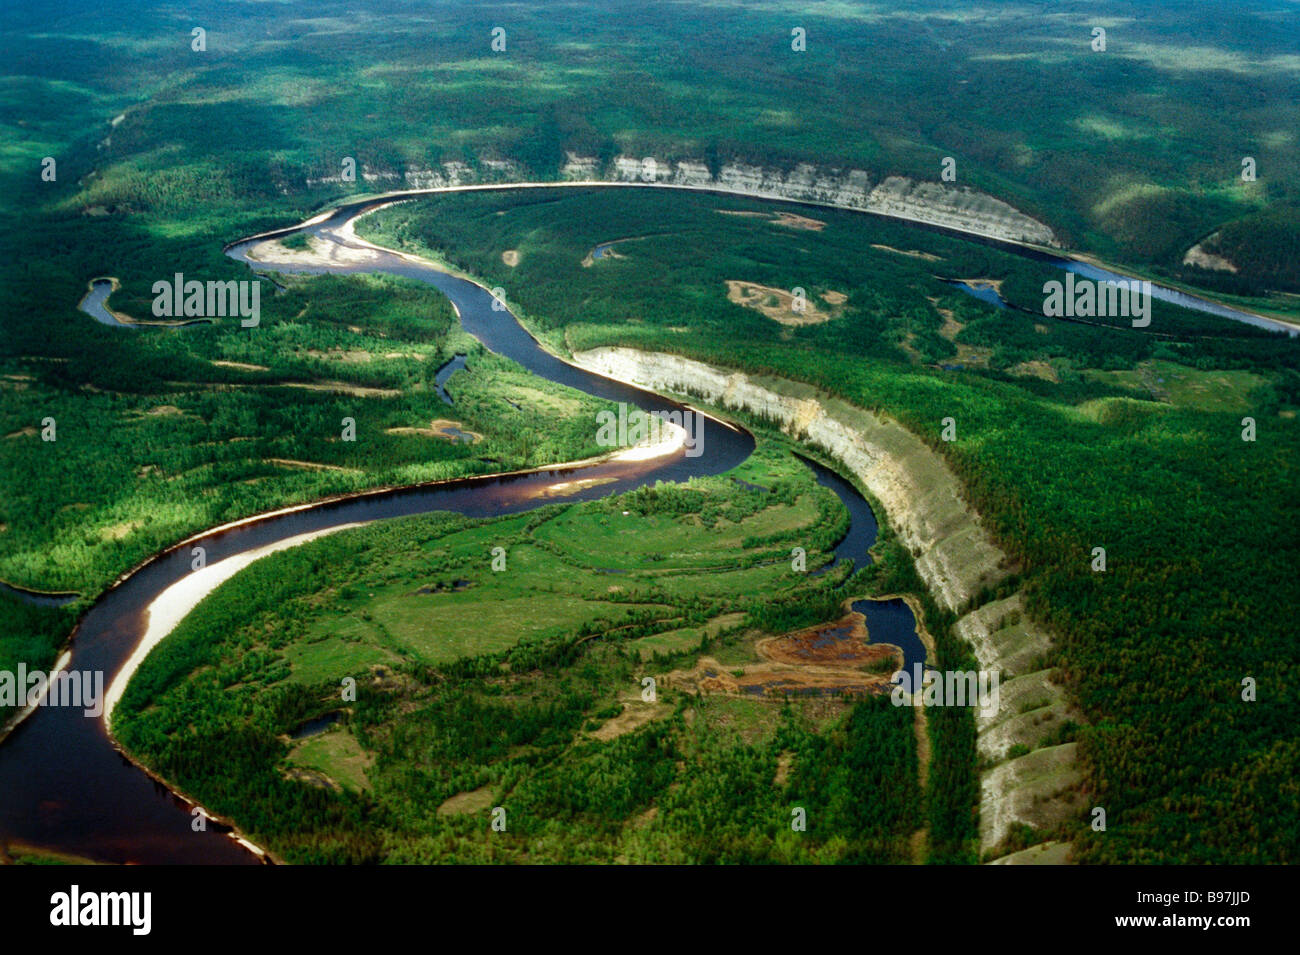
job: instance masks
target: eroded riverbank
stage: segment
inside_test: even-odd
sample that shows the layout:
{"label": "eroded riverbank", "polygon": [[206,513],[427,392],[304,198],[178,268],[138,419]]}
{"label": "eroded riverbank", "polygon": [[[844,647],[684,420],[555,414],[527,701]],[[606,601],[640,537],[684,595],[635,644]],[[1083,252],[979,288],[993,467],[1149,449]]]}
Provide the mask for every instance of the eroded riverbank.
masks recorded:
{"label": "eroded riverbank", "polygon": [[[381,489],[252,517],[196,535],[141,564],[123,577],[88,610],[71,637],[69,669],[102,673],[118,699],[132,669],[202,595],[256,556],[347,526],[441,510],[482,518],[517,513],[558,501],[590,500],[660,481],[680,481],[728,470],[745,460],[755,447],[750,434],[708,416],[700,422],[710,452],[707,456],[687,457],[681,435],[670,430],[662,447],[634,449],[586,461],[511,474],[468,478],[407,488]],[[113,863],[243,863],[259,861],[245,838],[214,820],[203,832],[192,829],[192,803],[131,762],[114,745],[105,720],[85,717],[79,708],[36,708],[0,746],[0,839]],[[364,260],[332,268],[258,262],[248,264],[294,271],[388,272],[432,284],[450,297],[463,327],[493,351],[511,358],[535,374],[598,397],[648,410],[685,409],[648,392],[586,372],[547,353],[483,287],[414,258],[365,246]],[[360,244],[332,231],[347,225],[362,208],[351,208],[317,220],[311,231],[328,242]],[[192,583],[191,546],[203,546],[211,576]],[[236,243],[229,251],[243,262],[247,243]]]}
{"label": "eroded riverbank", "polygon": [[786,379],[754,376],[674,355],[626,348],[600,348],[574,354],[574,362],[597,373],[661,392],[696,397],[720,409],[740,409],[778,423],[789,434],[825,452],[855,476],[883,506],[892,528],[915,556],[916,568],[939,605],[959,615],[955,631],[972,646],[981,669],[1000,672],[1002,700],[995,713],[976,712],[979,755],[994,765],[981,776],[980,845],[983,852],[996,850],[1018,822],[1045,829],[1081,811],[1076,788],[1081,779],[1075,742],[1042,748],[1009,759],[1013,745],[1036,746],[1046,727],[1083,719],[1041,662],[1051,647],[1050,634],[1024,616],[1020,593],[975,607],[980,593],[1006,579],[1015,568],[982,527],[978,514],[964,502],[959,481],[941,457],[899,423],[821,393],[811,386]]}
{"label": "eroded riverbank", "polygon": [[[707,394],[711,403],[760,411],[766,406],[789,412],[787,426],[837,459],[883,502],[890,517],[923,550],[917,565],[940,601],[955,610],[988,581],[1006,576],[1005,560],[962,507],[954,477],[918,454],[925,446],[899,426],[872,429],[841,410],[794,381],[769,391],[740,376],[699,364],[683,372],[672,356],[657,356],[663,376],[650,369],[645,383],[636,353],[624,356],[631,365],[597,371],[584,364],[591,352],[570,365],[541,347],[479,283],[448,273],[413,256],[384,249],[355,237],[352,221],[379,203],[369,199],[314,218],[309,224],[234,244],[229,254],[254,268],[313,273],[382,271],[427,282],[449,295],[463,326],[488,347],[544,377],[600,397],[663,410],[666,402],[653,391],[676,390]],[[237,840],[194,837],[186,804],[124,759],[113,747],[104,722],[87,720],[65,710],[42,710],[0,748],[0,774],[19,783],[0,794],[0,832],[8,839],[77,852],[109,861],[250,861],[229,855]],[[570,479],[578,466],[560,466],[530,475],[466,479],[435,488],[398,489],[302,507],[207,532],[185,543],[202,541],[214,563],[315,536],[346,525],[446,508],[475,517],[515,512],[556,500],[587,500],[659,480],[675,480],[728,470],[746,457],[754,445],[748,435],[710,417],[704,458],[688,460],[679,448],[658,460],[617,460],[581,466],[600,470],[600,485]],[[142,641],[163,639],[162,625],[149,634],[155,601],[189,572],[187,555],[178,545],[125,578],[85,616],[74,637],[72,666],[81,669],[101,668],[124,687],[137,652],[143,660]],[[277,261],[266,241],[299,231],[345,250],[312,260]],[[997,792],[988,817],[1001,819],[1002,795]],[[50,752],[67,753],[69,763],[51,764]]]}

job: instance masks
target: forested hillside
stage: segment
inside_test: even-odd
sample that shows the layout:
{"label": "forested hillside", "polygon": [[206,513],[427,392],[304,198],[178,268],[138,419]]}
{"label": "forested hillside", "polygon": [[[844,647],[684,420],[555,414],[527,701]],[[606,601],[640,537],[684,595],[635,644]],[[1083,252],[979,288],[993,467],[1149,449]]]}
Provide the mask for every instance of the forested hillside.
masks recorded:
{"label": "forested hillside", "polygon": [[[676,353],[730,367],[803,380],[859,405],[897,416],[948,458],[1001,545],[1017,560],[1030,614],[1058,635],[1057,664],[1092,724],[1079,732],[1091,801],[1108,809],[1109,829],[1097,834],[1081,819],[1072,833],[1081,861],[1292,861],[1300,824],[1300,800],[1286,781],[1300,757],[1287,728],[1300,706],[1289,676],[1300,663],[1285,617],[1270,609],[1295,603],[1297,548],[1297,377],[1300,343],[1175,309],[1157,309],[1149,331],[1088,328],[992,307],[951,289],[934,276],[993,278],[1010,298],[1041,283],[1040,267],[966,243],[845,214],[824,214],[820,230],[790,229],[768,207],[725,201],[723,215],[712,199],[651,195],[632,200],[595,191],[582,196],[456,196],[393,207],[363,221],[363,232],[437,250],[459,265],[501,285],[551,339],[574,350],[616,344]],[[831,289],[848,295],[841,316],[794,329],[726,299],[726,280],[736,277],[780,289],[806,283],[811,300]],[[647,236],[616,244],[620,256],[582,264],[591,246],[610,238]],[[1241,698],[1247,676],[1269,690],[1250,703]],[[957,441],[941,441],[941,420],[956,421]],[[503,246],[519,251],[517,267],[500,263]],[[1106,550],[1106,572],[1091,570],[1098,545]],[[1243,417],[1257,425],[1255,441],[1243,441]],[[563,275],[561,295],[541,275]]]}
{"label": "forested hillside", "polygon": [[[378,275],[259,276],[223,252],[235,239],[300,222],[350,198],[435,182],[547,181],[609,171],[616,157],[829,170],[978,190],[1045,224],[1070,251],[1264,315],[1300,319],[1300,72],[1293,0],[818,3],[799,9],[773,2],[309,2],[253,3],[57,0],[0,8],[0,521],[0,582],[80,595],[65,607],[36,607],[0,591],[0,670],[52,667],[80,615],[124,572],[195,532],[272,509],[375,488],[537,467],[600,453],[591,422],[609,405],[545,381],[484,349],[429,286]],[[385,209],[358,223],[365,237],[439,259],[504,292],[526,326],[557,354],[620,344],[795,381],[902,422],[943,456],[1010,563],[1004,588],[1024,592],[1026,613],[1057,640],[1047,659],[1088,721],[1035,741],[1032,750],[1077,741],[1086,774],[1078,794],[1109,813],[1104,833],[1080,820],[1016,834],[1000,850],[1063,838],[1083,862],[1295,862],[1300,839],[1298,650],[1286,611],[1298,604],[1300,340],[1157,301],[1144,329],[1123,318],[1057,319],[1043,315],[1044,286],[1059,268],[935,230],[828,209],[697,194],[544,189],[522,194],[456,194]],[[777,575],[797,524],[814,558],[824,557],[842,517],[761,450],[771,498],[717,483],[708,502],[666,490],[573,509],[583,544],[601,543],[614,516],[672,520],[681,553],[608,546],[603,565],[574,557],[526,520],[516,531],[550,575],[581,569],[581,588],[565,592],[540,573],[510,595],[468,587],[439,542],[492,524],[411,522],[429,564],[398,567],[395,527],[322,542],[236,577],[150,658],[124,705],[123,741],[169,778],[203,793],[296,861],[491,861],[467,817],[501,791],[519,795],[518,823],[550,861],[977,861],[978,762],[970,714],[940,710],[926,727],[869,697],[790,706],[677,691],[648,719],[609,687],[650,662],[729,690],[761,656],[758,641],[831,620],[860,592],[909,592],[924,610],[944,666],[972,660],[894,540],[868,575],[799,583]],[[77,308],[93,279],[117,280],[109,307],[136,319],[150,315],[156,282],[180,274],[205,281],[258,281],[263,315],[255,330],[228,319],[174,330],[103,325]],[[489,636],[460,633],[452,654],[402,644],[425,618],[381,605],[390,573],[476,619],[498,596],[545,618],[544,634],[522,642],[508,613]],[[304,720],[337,715],[323,688],[345,663],[370,682],[336,731],[295,740]],[[788,816],[795,801],[816,808],[810,840],[792,841]],[[680,558],[722,541],[735,552],[716,567]],[[880,803],[869,811],[846,795],[865,777]],[[457,354],[467,363],[440,396],[436,375]],[[357,561],[355,579],[326,574],[326,557]],[[636,601],[618,599],[619,570],[636,579]],[[522,843],[504,857],[536,861]]]}

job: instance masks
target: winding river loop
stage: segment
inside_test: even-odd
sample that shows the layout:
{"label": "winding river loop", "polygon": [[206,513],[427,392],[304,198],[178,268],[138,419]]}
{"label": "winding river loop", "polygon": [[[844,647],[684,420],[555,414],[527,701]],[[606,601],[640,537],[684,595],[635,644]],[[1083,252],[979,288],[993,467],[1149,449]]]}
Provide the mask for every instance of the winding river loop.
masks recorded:
{"label": "winding river loop", "polygon": [[[326,532],[397,517],[447,510],[478,518],[518,513],[550,503],[592,500],[662,480],[677,482],[727,471],[743,462],[755,448],[751,434],[702,413],[704,455],[689,458],[683,448],[652,458],[614,457],[512,474],[480,477],[364,493],[275,512],[207,531],[166,550],[121,580],[88,611],[74,632],[67,667],[75,671],[101,671],[118,692],[149,647],[144,642],[161,597],[191,574],[190,547],[205,547],[217,579],[226,579],[256,556]],[[76,708],[38,708],[0,744],[0,839],[109,862],[166,863],[256,863],[261,859],[225,827],[211,822],[206,831],[193,832],[189,804],[127,759],[113,744],[105,719],[89,719]],[[412,256],[375,246],[354,236],[355,219],[386,204],[450,190],[420,190],[353,201],[293,227],[248,238],[229,246],[226,254],[256,270],[318,274],[388,273],[433,285],[451,301],[464,328],[490,350],[549,380],[604,399],[654,411],[685,411],[684,404],[573,366],[544,350],[508,309],[503,310],[486,288]],[[835,492],[850,512],[850,531],[835,549],[835,561],[869,562],[878,527],[868,504],[847,480],[807,459],[819,483]],[[911,611],[902,600],[856,601],[851,608],[865,614],[873,642],[897,643],[908,666],[925,658]],[[264,242],[303,233],[329,264],[303,264],[297,256],[265,258]],[[112,316],[105,304],[111,280],[94,281],[82,308],[106,324]],[[963,235],[1033,258],[1042,254],[1001,241]]]}
{"label": "winding river loop", "polygon": [[[677,481],[724,472],[745,461],[755,446],[751,434],[703,414],[703,455],[687,458],[684,447],[652,459],[605,459],[514,474],[471,478],[362,494],[274,513],[202,533],[160,554],[110,589],[85,615],[73,635],[68,669],[104,672],[106,685],[118,682],[149,627],[150,607],[162,593],[191,573],[190,547],[205,547],[210,571],[226,560],[329,529],[442,510],[480,518],[517,513],[551,503],[589,500],[630,490],[657,481]],[[222,826],[210,822],[206,831],[192,831],[190,805],[141,770],[115,748],[104,720],[84,717],[80,709],[39,707],[0,744],[0,838],[111,863],[254,863],[260,860]],[[369,201],[350,205],[277,236],[303,231],[340,251],[350,262],[328,266],[299,266],[249,259],[248,252],[262,237],[234,244],[227,253],[255,268],[321,273],[384,272],[428,283],[443,292],[454,305],[463,327],[493,352],[510,358],[535,374],[603,399],[661,411],[686,410],[679,403],[574,367],[545,351],[507,310],[494,309],[490,291],[408,256],[370,246],[351,235],[350,222],[378,204]]]}

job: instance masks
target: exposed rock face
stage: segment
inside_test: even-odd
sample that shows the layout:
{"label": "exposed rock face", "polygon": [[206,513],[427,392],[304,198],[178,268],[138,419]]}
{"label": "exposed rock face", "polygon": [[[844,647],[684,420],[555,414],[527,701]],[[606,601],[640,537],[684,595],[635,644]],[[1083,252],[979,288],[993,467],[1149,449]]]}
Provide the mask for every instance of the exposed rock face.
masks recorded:
{"label": "exposed rock face", "polygon": [[[376,170],[366,164],[359,167],[359,177],[366,183],[377,183],[389,188],[431,189],[446,188],[483,183],[523,181],[526,177],[521,166],[510,160],[483,158],[478,160],[477,168],[458,161],[447,161],[436,167],[409,166],[401,173],[390,170]],[[341,175],[306,179],[309,188],[327,184],[342,184],[344,180]]]}
{"label": "exposed rock face", "polygon": [[674,182],[681,185],[705,187],[713,184],[713,177],[708,167],[702,163],[687,161],[676,163]]}
{"label": "exposed rock face", "polygon": [[567,180],[589,181],[597,178],[599,162],[595,157],[582,157],[572,152],[566,152],[566,162],[561,168],[561,178]]}
{"label": "exposed rock face", "polygon": [[477,169],[460,161],[446,161],[436,168],[407,167],[403,178],[407,187],[415,189],[444,188],[481,183],[518,181],[524,178],[523,169],[511,160],[479,159]]}
{"label": "exposed rock face", "polygon": [[1025,755],[1000,763],[984,773],[981,780],[980,835],[982,850],[997,847],[1016,824],[1024,824],[1047,830],[1067,818],[1086,818],[1086,797],[1076,789],[1081,776],[1077,764],[1077,743],[1069,743],[1037,749]]}
{"label": "exposed rock face", "polygon": [[674,162],[649,157],[638,159],[619,155],[614,161],[610,178],[616,181],[668,184],[733,192],[745,195],[806,201],[894,216],[1003,239],[1046,245],[1059,245],[1051,229],[996,198],[969,189],[931,182],[919,182],[896,175],[873,186],[870,174],[860,169],[823,168],[804,163],[788,172],[739,162],[723,165],[715,178],[704,164],[690,161]]}
{"label": "exposed rock face", "polygon": [[[362,181],[371,183],[383,180],[388,183],[395,183],[402,179],[400,175],[394,172],[386,171],[374,171],[363,165],[358,173]],[[342,184],[346,182],[341,173],[337,175],[316,178],[307,178],[306,185],[309,189],[324,185]]]}
{"label": "exposed rock face", "polygon": [[1210,251],[1207,247],[1213,248],[1219,237],[1219,233],[1215,233],[1202,242],[1195,245],[1188,249],[1182,261],[1184,265],[1192,265],[1203,269],[1217,271],[1226,271],[1234,274],[1238,272],[1237,266],[1227,258]]}
{"label": "exposed rock face", "polygon": [[[605,167],[598,158],[569,152],[558,172],[558,181],[640,183],[719,191],[763,198],[803,201],[891,216],[1004,240],[1054,246],[1060,244],[1049,227],[1000,200],[968,188],[891,176],[876,184],[867,171],[799,164],[790,171],[741,163],[726,163],[715,176],[706,164],[693,160],[674,161],[652,157],[617,156]],[[459,162],[446,162],[435,168],[409,166],[403,174],[361,167],[360,175],[366,182],[403,183],[410,189],[438,189],[479,184],[535,181],[521,166],[510,160],[481,157],[474,166]],[[306,180],[309,187],[343,182],[340,176]]]}
{"label": "exposed rock face", "polygon": [[971,646],[980,665],[986,668],[996,662],[1005,669],[1015,672],[1031,672],[1040,668],[1039,663],[1050,650],[1050,639],[1043,633],[1035,629],[1023,619],[1021,598],[1018,594],[1009,598],[990,602],[960,618],[957,624],[958,632]]}
{"label": "exposed rock face", "polygon": [[837,458],[885,505],[891,525],[916,557],[917,569],[940,603],[955,612],[986,586],[1007,577],[1007,560],[982,531],[975,515],[962,501],[959,482],[943,460],[917,437],[898,424],[817,394],[813,389],[790,381],[781,391],[759,384],[743,373],[730,372],[677,356],[619,348],[604,348],[575,354],[574,363],[603,375],[655,389],[697,394],[711,404],[750,411],[782,422],[786,430]]}
{"label": "exposed rock face", "polygon": [[1055,236],[1047,226],[1025,215],[1000,199],[962,187],[956,188],[932,182],[919,182],[902,177],[892,176],[887,178],[871,192],[870,210],[953,228],[1042,245],[1058,245]]}
{"label": "exposed rock face", "polygon": [[787,175],[760,167],[740,164],[732,164],[721,167],[717,184],[736,192],[760,194],[825,203],[850,208],[871,209],[871,182],[869,174],[861,170],[822,170],[807,164],[798,165]]}
{"label": "exposed rock face", "polygon": [[[654,390],[693,395],[722,408],[742,409],[780,422],[784,430],[833,456],[882,503],[890,525],[913,554],[917,570],[938,603],[956,612],[976,600],[981,590],[1006,578],[1010,562],[981,527],[976,513],[962,500],[960,483],[939,454],[900,424],[825,395],[806,384],[782,379],[754,377],[678,356],[626,348],[600,348],[574,354],[573,363],[598,374]],[[997,711],[987,715],[977,709],[978,752],[989,761],[1002,760],[981,778],[980,837],[982,851],[1002,844],[1014,824],[1022,823],[1045,829],[1083,812],[1074,742],[1038,748],[1067,720],[1083,722],[1045,666],[1052,645],[1048,634],[1024,616],[1020,593],[971,609],[956,621],[956,632],[971,645],[981,669],[1000,672],[1000,697]],[[1007,760],[1008,751],[1020,743],[1033,751]]]}
{"label": "exposed rock face", "polygon": [[408,167],[405,173],[405,181],[408,186],[420,189],[445,187],[450,184],[445,169],[439,169],[416,167]]}
{"label": "exposed rock face", "polygon": [[1070,859],[1070,844],[1065,842],[1049,841],[1002,857],[992,862],[993,865],[1059,865],[1068,863]]}

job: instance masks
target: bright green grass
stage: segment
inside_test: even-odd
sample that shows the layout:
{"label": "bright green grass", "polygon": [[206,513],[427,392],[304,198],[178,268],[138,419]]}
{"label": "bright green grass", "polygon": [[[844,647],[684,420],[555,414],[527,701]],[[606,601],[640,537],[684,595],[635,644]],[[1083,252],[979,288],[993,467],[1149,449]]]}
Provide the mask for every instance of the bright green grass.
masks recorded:
{"label": "bright green grass", "polygon": [[365,772],[373,760],[363,750],[351,732],[344,727],[333,727],[323,733],[303,740],[294,747],[288,758],[291,765],[320,772],[334,781],[355,791],[368,789],[371,785]]}
{"label": "bright green grass", "polygon": [[[694,481],[679,494],[659,488],[497,520],[470,521],[449,514],[403,519],[331,535],[255,563],[211,594],[145,662],[126,689],[115,726],[128,749],[295,862],[434,861],[592,862],[907,861],[906,838],[922,822],[910,714],[904,719],[885,701],[695,699],[662,678],[652,721],[616,723],[648,674],[667,675],[667,668],[645,660],[646,650],[684,654],[687,667],[702,641],[752,664],[752,610],[774,599],[822,601],[832,582],[760,567],[708,575],[682,556],[706,549],[713,533],[702,518],[738,508],[754,519],[795,510],[787,501],[824,498],[810,471],[774,445],[762,444],[744,473],[773,483],[773,492],[758,497],[725,475]],[[668,554],[652,574],[608,575],[567,562],[539,532],[560,520],[575,534],[591,537],[623,510],[663,520],[652,542]],[[344,701],[347,722],[296,744],[285,737],[305,719],[338,709],[340,679],[355,675],[358,698]],[[483,842],[489,792],[491,804],[508,807],[509,838]],[[819,826],[803,840],[789,835],[790,801],[808,805]],[[180,736],[188,753],[226,752],[228,758],[174,761]],[[796,522],[771,543],[781,547],[808,533]],[[506,547],[506,570],[491,570],[490,547]],[[323,774],[340,788],[322,787],[293,769]],[[241,736],[240,759],[229,759],[232,725]],[[851,810],[864,793],[874,801],[870,815]],[[466,580],[467,590],[416,593]],[[609,739],[594,739],[593,728],[621,729]],[[463,812],[438,812],[454,796]]]}
{"label": "bright green grass", "polygon": [[1112,371],[1086,370],[1083,374],[1088,379],[1107,382],[1129,390],[1138,398],[1162,400],[1177,406],[1212,412],[1246,412],[1252,407],[1255,391],[1268,383],[1266,376],[1240,369],[1201,370],[1168,361],[1155,360],[1144,363],[1134,370]]}
{"label": "bright green grass", "polygon": [[1177,405],[1208,411],[1236,412],[1249,410],[1252,404],[1251,392],[1265,383],[1265,378],[1252,372],[1234,369],[1203,371],[1170,362],[1156,360],[1152,362],[1152,375],[1155,380],[1155,386],[1167,392],[1170,401]]}
{"label": "bright green grass", "polygon": [[680,521],[673,517],[612,514],[596,523],[587,518],[567,515],[549,522],[538,531],[538,538],[555,544],[574,562],[605,569],[635,570],[655,568],[656,562],[667,561],[672,565],[711,568],[733,566],[747,555],[742,543],[747,537],[794,533],[813,525],[818,512],[811,494],[792,507],[770,508],[736,523],[721,521],[704,540],[692,541],[690,550],[673,550],[681,541]]}
{"label": "bright green grass", "polygon": [[[739,544],[750,533],[801,538],[818,513],[815,501],[830,499],[803,471],[805,491],[793,507],[775,501],[737,524],[706,532],[696,516],[626,514],[614,507],[567,508],[547,520],[525,515],[457,531],[412,547],[412,554],[346,588],[332,610],[319,615],[286,653],[297,681],[312,682],[369,665],[402,659],[433,664],[504,650],[522,642],[540,642],[587,625],[613,631],[634,619],[660,619],[671,625],[680,618],[672,603],[789,588],[804,580],[783,561],[745,568],[745,560],[770,553],[766,546],[748,550]],[[724,500],[728,495],[755,494],[725,479],[711,479],[686,492],[702,502]],[[492,570],[492,550],[499,545],[505,549],[505,570]],[[601,573],[610,569],[651,568],[627,574]],[[786,480],[798,479],[799,471],[781,468]],[[421,573],[425,561],[437,564],[436,573]],[[655,649],[666,649],[680,642],[671,638]],[[809,561],[823,559],[814,549]],[[700,568],[724,568],[701,574]]]}

